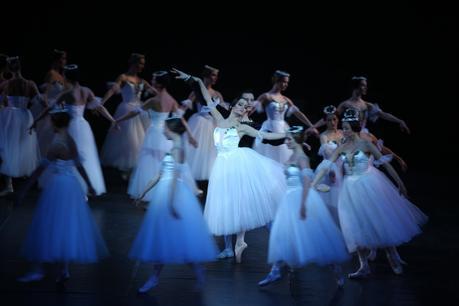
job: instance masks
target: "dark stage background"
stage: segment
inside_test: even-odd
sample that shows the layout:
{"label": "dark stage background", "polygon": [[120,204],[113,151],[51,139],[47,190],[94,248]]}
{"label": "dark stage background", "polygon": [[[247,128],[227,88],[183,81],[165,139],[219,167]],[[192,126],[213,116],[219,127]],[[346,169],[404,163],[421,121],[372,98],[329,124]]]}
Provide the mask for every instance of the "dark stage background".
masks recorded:
{"label": "dark stage background", "polygon": [[[451,10],[438,6],[416,6],[406,10],[399,7],[376,7],[367,10],[348,7],[341,12],[317,11],[284,6],[271,7],[270,11],[254,11],[241,7],[225,7],[216,4],[199,14],[195,7],[195,13],[177,3],[175,9],[148,9],[139,3],[115,5],[111,4],[99,9],[74,3],[60,5],[42,4],[27,8],[23,13],[5,13],[4,29],[0,52],[22,57],[24,76],[41,83],[49,65],[49,56],[53,48],[67,50],[69,63],[78,63],[82,71],[82,83],[92,88],[98,96],[105,94],[105,81],[112,81],[127,68],[127,58],[132,51],[146,54],[147,64],[142,77],[149,79],[152,71],[176,67],[194,74],[200,73],[202,66],[207,64],[220,68],[220,80],[216,87],[228,101],[236,97],[241,90],[251,87],[257,95],[270,89],[270,78],[274,70],[281,69],[291,73],[290,86],[285,93],[314,121],[320,118],[323,105],[337,104],[351,95],[348,89],[349,79],[354,75],[366,75],[369,79],[368,101],[379,103],[383,109],[405,120],[413,132],[411,136],[401,133],[398,125],[380,120],[369,129],[385,140],[386,144],[405,158],[410,169],[430,172],[434,175],[448,174],[455,162],[458,151],[453,146],[457,129],[457,46],[457,22]],[[104,120],[87,115],[93,126],[99,147],[102,143],[108,124]],[[180,83],[175,83],[170,91],[179,101],[187,96],[189,90]],[[107,107],[113,112],[120,97],[114,97]]]}

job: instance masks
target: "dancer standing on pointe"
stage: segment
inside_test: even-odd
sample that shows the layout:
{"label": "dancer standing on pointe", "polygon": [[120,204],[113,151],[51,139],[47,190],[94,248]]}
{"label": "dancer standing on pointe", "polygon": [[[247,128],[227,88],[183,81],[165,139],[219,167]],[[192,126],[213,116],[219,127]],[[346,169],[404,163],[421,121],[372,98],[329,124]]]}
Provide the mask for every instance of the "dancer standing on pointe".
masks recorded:
{"label": "dancer standing on pointe", "polygon": [[204,216],[209,225],[211,233],[215,235],[225,235],[225,250],[218,256],[221,258],[234,256],[230,234],[238,234],[235,249],[236,261],[241,263],[241,256],[247,245],[244,240],[246,231],[267,225],[273,220],[280,198],[286,187],[282,168],[280,164],[257,153],[251,149],[238,147],[241,137],[246,134],[255,137],[270,139],[279,139],[285,137],[285,133],[267,133],[256,130],[249,126],[241,123],[242,119],[246,113],[247,102],[244,98],[237,100],[232,107],[229,117],[225,119],[216,108],[208,90],[202,80],[174,69],[178,78],[196,85],[201,89],[201,95],[206,102],[211,114],[215,119],[217,125],[213,132],[215,145],[218,152],[209,180]]}

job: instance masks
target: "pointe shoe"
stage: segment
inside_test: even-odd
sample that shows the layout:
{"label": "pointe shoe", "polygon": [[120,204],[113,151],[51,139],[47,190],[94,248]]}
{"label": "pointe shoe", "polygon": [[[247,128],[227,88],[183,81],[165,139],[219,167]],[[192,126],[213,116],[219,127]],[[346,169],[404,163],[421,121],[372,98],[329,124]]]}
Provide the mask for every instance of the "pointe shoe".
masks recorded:
{"label": "pointe shoe", "polygon": [[14,191],[12,186],[7,186],[6,188],[1,191],[0,192],[0,197],[3,196],[4,196],[10,193],[13,193]]}
{"label": "pointe shoe", "polygon": [[348,274],[348,278],[353,279],[365,278],[366,277],[371,273],[370,269],[368,265],[364,265],[360,267],[356,272]]}
{"label": "pointe shoe", "polygon": [[393,257],[389,254],[386,254],[388,260],[394,274],[399,275],[403,274],[403,269],[402,264],[398,258],[391,258]]}
{"label": "pointe shoe", "polygon": [[367,259],[371,261],[374,261],[376,259],[377,253],[375,249],[370,249],[368,256],[367,254]]}
{"label": "pointe shoe", "polygon": [[44,278],[44,274],[41,272],[30,272],[22,276],[17,278],[17,281],[22,282],[28,282],[39,281],[43,279]]}
{"label": "pointe shoe", "polygon": [[336,281],[338,288],[342,288],[344,287],[345,279],[343,275],[340,275],[336,280]]}
{"label": "pointe shoe", "polygon": [[259,283],[258,281],[258,286],[263,287],[278,281],[282,279],[282,275],[281,274],[280,269],[272,269],[268,275],[262,280]]}
{"label": "pointe shoe", "polygon": [[234,257],[234,253],[232,249],[230,248],[225,248],[222,252],[217,255],[217,259],[223,259],[227,258]]}
{"label": "pointe shoe", "polygon": [[138,289],[138,293],[143,294],[147,292],[151,289],[157,286],[159,282],[158,277],[156,276],[152,276],[143,286]]}
{"label": "pointe shoe", "polygon": [[240,245],[236,244],[235,250],[236,262],[240,264],[242,259],[241,259],[243,251],[247,248],[248,245],[244,242]]}
{"label": "pointe shoe", "polygon": [[70,273],[67,271],[62,271],[58,277],[56,278],[56,282],[58,283],[62,283],[70,279]]}

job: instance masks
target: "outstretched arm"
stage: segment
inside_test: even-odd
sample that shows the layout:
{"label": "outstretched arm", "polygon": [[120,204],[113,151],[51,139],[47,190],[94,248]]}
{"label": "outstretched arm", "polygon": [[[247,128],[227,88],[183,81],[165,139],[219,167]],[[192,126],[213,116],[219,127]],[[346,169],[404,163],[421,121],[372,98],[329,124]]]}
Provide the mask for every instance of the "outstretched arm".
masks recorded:
{"label": "outstretched arm", "polygon": [[104,105],[114,94],[118,93],[122,85],[125,81],[126,78],[124,74],[121,74],[116,80],[114,84],[112,86],[105,94],[101,102],[101,105]]}
{"label": "outstretched arm", "polygon": [[213,117],[217,122],[218,123],[225,120],[223,116],[220,113],[215,107],[213,103],[212,99],[207,89],[201,79],[197,77],[194,77],[181,71],[174,68],[171,71],[178,75],[175,78],[185,80],[186,82],[191,81],[197,82],[200,88],[203,97],[206,102],[207,106],[208,106]]}
{"label": "outstretched arm", "polygon": [[242,124],[238,126],[238,132],[244,135],[248,135],[252,137],[260,137],[264,139],[270,140],[274,140],[281,139],[286,137],[286,133],[272,133],[260,131],[255,129],[250,126],[245,124]]}
{"label": "outstretched arm", "polygon": [[[394,169],[389,163],[383,163],[384,166],[387,171],[397,184],[399,189],[400,193],[407,197],[407,191],[402,181],[395,170]],[[370,152],[374,157],[376,160],[380,159],[382,155],[378,148],[368,141],[366,141],[366,144]]]}
{"label": "outstretched arm", "polygon": [[140,202],[145,196],[159,181],[161,175],[159,174],[157,174],[148,184],[146,188],[142,193],[141,196],[134,201],[134,203],[137,207],[138,202]]}

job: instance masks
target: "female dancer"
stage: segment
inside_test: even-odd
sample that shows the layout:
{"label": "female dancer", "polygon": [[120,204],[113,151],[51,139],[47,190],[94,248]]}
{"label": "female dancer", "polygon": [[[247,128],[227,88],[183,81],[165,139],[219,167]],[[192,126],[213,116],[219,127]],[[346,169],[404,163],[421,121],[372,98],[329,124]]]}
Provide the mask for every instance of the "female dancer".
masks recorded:
{"label": "female dancer", "polygon": [[[191,108],[190,103],[194,103],[198,111],[189,118],[188,123],[190,128],[191,134],[195,136],[199,146],[195,147],[189,145],[185,145],[187,161],[191,169],[193,177],[197,180],[208,180],[217,154],[213,141],[213,133],[216,126],[215,119],[211,116],[208,108],[203,106],[207,104],[202,99],[199,88],[195,88],[196,92],[191,92],[189,99],[181,102]],[[223,98],[220,92],[212,88],[217,83],[219,70],[210,66],[205,65],[202,73],[203,81],[210,95],[218,104],[223,103]]]}
{"label": "female dancer", "polygon": [[[50,69],[47,73],[45,79],[43,99],[43,106],[35,104],[37,106],[31,109],[35,119],[37,118],[43,110],[45,108],[54,106],[56,99],[60,93],[62,93],[64,89],[65,78],[63,74],[64,72],[64,67],[67,62],[67,55],[65,51],[58,50],[54,49],[52,55],[52,63]],[[41,155],[46,157],[47,150],[52,141],[54,134],[53,126],[49,117],[46,117],[38,123],[36,128]]]}
{"label": "female dancer", "polygon": [[45,169],[49,170],[48,178],[39,198],[33,219],[23,245],[22,254],[27,260],[35,263],[34,267],[31,272],[17,279],[23,282],[38,281],[44,277],[42,263],[55,262],[61,264],[61,270],[56,282],[62,282],[69,279],[70,275],[67,265],[72,262],[81,263],[92,263],[109,254],[106,246],[94,221],[86,201],[86,194],[83,189],[76,174],[77,169],[88,184],[90,193],[94,193],[91,183],[81,165],[77,147],[68,131],[68,128],[71,118],[65,109],[56,109],[51,112],[51,118],[55,132],[55,136],[49,148],[47,157],[35,171],[19,194],[17,201],[21,202],[29,189]]}
{"label": "female dancer", "polygon": [[0,98],[5,107],[0,114],[1,129],[2,147],[0,151],[0,155],[2,162],[0,166],[0,173],[6,177],[6,187],[0,193],[2,195],[13,192],[12,177],[21,177],[31,175],[38,165],[40,159],[40,155],[37,138],[35,132],[28,133],[28,127],[33,123],[33,118],[31,113],[28,108],[30,104],[39,93],[36,85],[33,81],[25,79],[21,73],[21,65],[18,57],[8,58],[8,67],[12,75],[11,79],[5,81]]}
{"label": "female dancer", "polygon": [[262,131],[258,131],[247,125],[240,123],[246,112],[247,103],[246,99],[240,99],[232,106],[230,116],[225,119],[216,109],[210,94],[205,85],[199,78],[193,77],[174,69],[180,79],[197,83],[201,89],[201,93],[217,125],[214,131],[214,140],[218,153],[209,180],[204,215],[208,223],[211,232],[215,235],[225,235],[225,249],[219,256],[219,258],[234,256],[230,235],[237,233],[237,239],[235,249],[236,261],[241,262],[242,253],[247,247],[244,238],[246,231],[266,225],[272,221],[281,195],[285,189],[285,181],[278,178],[283,178],[283,170],[280,164],[257,153],[251,149],[238,147],[241,137],[247,134],[251,136],[269,139],[279,139],[285,137],[285,133],[266,133]]}
{"label": "female dancer", "polygon": [[181,135],[185,130],[181,118],[171,118],[166,121],[167,128],[163,130],[165,135],[172,143],[172,147],[169,153],[164,156],[160,171],[138,198],[140,201],[151,189],[150,204],[142,225],[132,246],[129,257],[145,262],[151,262],[155,264],[153,274],[137,292],[145,293],[157,285],[160,272],[165,264],[192,264],[196,275],[198,288],[202,287],[204,280],[204,272],[201,263],[215,260],[217,249],[206,223],[202,215],[202,210],[199,202],[188,185],[183,179],[184,160],[184,150]]}
{"label": "female dancer", "polygon": [[[65,79],[68,85],[68,89],[59,96],[56,101],[58,109],[64,103],[72,118],[69,125],[69,132],[76,143],[81,162],[96,192],[96,195],[100,195],[106,192],[104,179],[98,156],[97,149],[93,134],[90,126],[84,117],[84,112],[86,108],[90,109],[94,109],[101,113],[105,118],[114,123],[115,121],[108,112],[95,97],[93,92],[87,87],[79,85],[79,70],[77,65],[66,65],[64,71]],[[42,119],[51,108],[49,107],[36,119],[34,124],[38,121]]]}
{"label": "female dancer", "polygon": [[[266,131],[281,133],[285,132],[289,127],[285,120],[285,116],[295,115],[300,121],[309,126],[312,127],[312,123],[310,121],[293,103],[290,99],[282,94],[288,87],[290,76],[287,72],[276,70],[272,78],[273,86],[271,90],[258,97],[257,102],[257,107],[259,111],[265,111],[267,115],[268,119],[264,121],[261,130]],[[289,158],[292,153],[285,144],[274,146],[268,143],[264,143],[259,139],[255,141],[254,148],[257,152],[281,163],[285,163]],[[318,134],[317,130],[313,128],[307,131],[310,131]]]}
{"label": "female dancer", "polygon": [[[357,251],[361,267],[354,273],[348,275],[352,278],[367,276],[370,272],[367,259],[364,251],[368,249],[385,248],[387,257],[394,273],[398,274],[402,273],[402,267],[399,259],[395,252],[395,247],[410,240],[421,232],[420,225],[426,222],[427,218],[420,210],[399,193],[406,196],[405,186],[390,164],[384,163],[385,168],[398,185],[398,190],[384,174],[372,166],[370,159],[371,154],[378,161],[382,156],[378,149],[370,142],[359,138],[360,126],[358,112],[349,108],[344,114],[343,121],[343,134],[346,139],[345,143],[335,151],[328,162],[330,167],[341,155],[344,161],[345,175],[338,199],[338,214],[341,227],[349,253]],[[313,181],[312,186],[316,186],[328,169],[323,168]]]}
{"label": "female dancer", "polygon": [[264,286],[281,279],[281,268],[284,264],[292,269],[314,263],[320,265],[332,265],[337,276],[338,287],[343,287],[344,281],[339,264],[349,259],[345,244],[341,233],[317,191],[309,188],[314,174],[309,165],[309,159],[305,154],[302,147],[304,140],[303,127],[291,127],[284,142],[294,152],[287,163],[286,173],[288,188],[278,209],[271,228],[269,245],[268,262],[273,264],[271,271],[266,278],[259,282],[259,286]]}
{"label": "female dancer", "polygon": [[[113,167],[120,170],[124,179],[128,179],[130,172],[136,165],[140,150],[144,141],[145,131],[150,127],[150,119],[148,113],[143,113],[139,116],[131,120],[120,123],[120,130],[110,129],[107,134],[106,138],[101,151],[101,161],[103,165]],[[119,118],[140,107],[142,103],[140,98],[143,90],[146,89],[156,94],[156,90],[146,81],[138,76],[145,67],[145,55],[134,53],[130,55],[129,63],[129,67],[127,72],[119,76],[114,84],[108,91],[103,98],[102,105],[104,105],[110,97],[117,93],[121,92],[123,101],[117,107],[114,117]]]}
{"label": "female dancer", "polygon": [[[128,193],[132,198],[138,198],[145,189],[147,185],[159,172],[161,168],[161,163],[166,153],[168,153],[172,147],[172,142],[164,136],[164,122],[171,112],[180,112],[177,101],[170,95],[167,89],[170,82],[170,77],[167,71],[158,71],[153,74],[152,83],[157,95],[147,100],[142,106],[130,111],[116,120],[117,124],[129,119],[132,120],[143,114],[148,113],[151,119],[151,123],[148,129],[138,156],[137,166],[135,168],[129,182]],[[197,145],[188,128],[189,141]],[[145,197],[146,201],[150,200],[150,192]]]}

